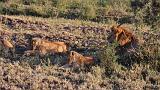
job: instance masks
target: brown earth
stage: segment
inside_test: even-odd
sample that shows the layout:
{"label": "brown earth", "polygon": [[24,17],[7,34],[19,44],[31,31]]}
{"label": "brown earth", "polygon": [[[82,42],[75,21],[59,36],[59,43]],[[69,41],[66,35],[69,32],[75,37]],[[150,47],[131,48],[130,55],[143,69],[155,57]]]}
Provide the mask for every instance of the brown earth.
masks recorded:
{"label": "brown earth", "polygon": [[[24,51],[31,49],[30,44],[32,38],[37,37],[50,40],[51,41],[62,41],[70,43],[71,50],[75,50],[86,54],[97,51],[100,48],[107,44],[108,44],[107,39],[107,35],[109,31],[109,26],[104,25],[98,26],[100,25],[77,25],[70,23],[52,23],[52,24],[42,20],[37,20],[23,19],[19,17],[13,16],[8,16],[0,15],[1,35],[6,35],[13,41],[11,42],[15,48],[15,54],[12,58],[10,55],[4,56],[3,51],[0,60],[0,89],[10,89],[12,90],[31,89],[35,90],[40,89],[48,89],[65,89],[69,90],[76,89],[93,89],[97,90],[102,89],[106,90],[111,89],[119,90],[124,89],[138,90],[145,89],[143,90],[152,89],[158,90],[160,88],[159,83],[159,74],[157,73],[153,74],[156,76],[149,74],[147,70],[140,66],[136,66],[131,70],[126,70],[122,72],[117,72],[110,76],[105,76],[102,74],[102,70],[99,70],[100,67],[93,67],[89,72],[80,71],[79,69],[67,68],[61,67],[55,64],[53,64],[46,66],[40,65],[37,57],[22,57]],[[160,33],[155,33],[157,34],[147,32],[143,32],[143,38],[145,42],[153,37],[160,39]],[[51,63],[55,58],[59,60],[59,56],[57,57],[51,58]],[[64,59],[60,58],[62,62]]]}

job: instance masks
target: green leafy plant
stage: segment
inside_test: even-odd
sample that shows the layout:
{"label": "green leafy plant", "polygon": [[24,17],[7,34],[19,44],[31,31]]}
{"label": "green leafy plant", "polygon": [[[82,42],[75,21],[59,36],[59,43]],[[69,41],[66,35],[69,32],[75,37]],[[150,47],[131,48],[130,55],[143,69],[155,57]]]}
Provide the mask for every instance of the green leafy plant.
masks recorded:
{"label": "green leafy plant", "polygon": [[116,51],[115,50],[116,45],[117,47],[117,43],[113,43],[113,44],[105,46],[102,51],[101,50],[99,54],[100,62],[100,66],[105,68],[106,74],[109,75],[113,73],[119,66],[117,61],[116,61],[118,57],[118,56],[115,55]]}

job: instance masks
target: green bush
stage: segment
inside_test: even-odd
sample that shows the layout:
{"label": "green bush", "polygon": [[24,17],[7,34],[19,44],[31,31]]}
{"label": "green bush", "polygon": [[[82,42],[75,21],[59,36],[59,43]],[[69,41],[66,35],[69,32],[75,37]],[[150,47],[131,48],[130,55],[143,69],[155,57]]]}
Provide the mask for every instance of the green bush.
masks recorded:
{"label": "green bush", "polygon": [[37,16],[42,16],[37,10],[30,7],[25,9],[25,13],[26,15]]}
{"label": "green bush", "polygon": [[58,16],[58,12],[57,8],[53,7],[47,7],[49,8],[45,8],[46,16],[47,17],[57,17]]}
{"label": "green bush", "polygon": [[59,0],[52,0],[52,4],[55,8],[57,5]]}
{"label": "green bush", "polygon": [[99,6],[104,7],[106,7],[108,4],[108,0],[99,0],[98,2]]}
{"label": "green bush", "polygon": [[116,51],[115,52],[115,48],[117,45],[115,42],[114,44],[105,46],[102,51],[100,51],[99,55],[98,55],[100,59],[100,66],[104,68],[105,68],[106,74],[109,75],[110,75],[115,72],[113,71],[117,71],[115,70],[118,69],[119,66],[116,60],[118,59],[118,56],[115,55]]}
{"label": "green bush", "polygon": [[19,5],[17,4],[10,4],[9,6],[5,6],[0,9],[2,9],[1,13],[3,14],[16,15],[23,14],[25,13],[21,10]]}
{"label": "green bush", "polygon": [[107,9],[103,7],[99,8],[97,10],[97,18],[96,16],[95,21],[99,22],[103,22],[104,23],[108,21],[108,18],[106,18],[107,13]]}
{"label": "green bush", "polygon": [[81,17],[85,17],[81,19],[83,19],[92,20],[90,19],[96,18],[96,7],[92,5],[88,5],[83,7],[83,11],[82,15],[84,15]]}
{"label": "green bush", "polygon": [[57,2],[57,7],[60,12],[60,17],[63,17],[73,19],[77,19],[75,18],[79,19],[83,19],[87,20],[86,19],[88,20],[96,17],[96,3],[95,1],[97,0],[92,1],[88,0],[90,1],[81,0],[83,1],[79,0],[63,1],[59,0],[58,4]]}
{"label": "green bush", "polygon": [[147,23],[147,24],[152,26],[153,28],[156,27],[156,26],[160,20],[159,16],[160,14],[160,1],[156,0],[134,0],[130,3],[132,3],[131,5],[134,12],[137,20],[140,21],[137,23]]}
{"label": "green bush", "polygon": [[[141,23],[146,23],[156,29],[159,28],[158,22],[160,21],[160,2],[156,0],[110,0],[0,0],[1,3],[0,8],[0,13],[3,14],[12,14],[20,15],[18,14],[26,15],[30,15],[44,17],[60,17],[72,19],[79,19],[96,21],[101,22],[106,22],[110,19],[114,19],[113,20],[115,19],[111,17],[107,17],[108,13],[111,12],[117,11],[129,16],[134,14],[136,21],[134,22],[138,25]],[[124,18],[124,16],[121,17]],[[123,21],[125,20],[120,20]]]}
{"label": "green bush", "polygon": [[[102,22],[106,21],[105,18],[104,18],[108,11],[109,10],[117,5],[122,8],[125,7],[129,8],[126,0],[122,2],[121,0],[121,2],[106,0],[44,0],[18,0],[12,1],[14,0],[10,1],[7,2],[7,3],[1,2],[4,4],[6,4],[7,6],[3,5],[5,6],[1,8],[1,13],[4,14],[15,14],[30,15],[37,16],[35,15],[42,17],[60,17],[72,19],[76,19],[91,20]],[[99,9],[103,7],[104,8],[103,10]],[[123,7],[122,6],[122,4],[126,4]],[[7,5],[9,2],[11,5]],[[98,11],[100,10],[101,12]],[[124,11],[126,11],[125,9]],[[102,16],[104,17],[101,17]]]}
{"label": "green bush", "polygon": [[79,18],[80,18],[80,17],[82,14],[82,8],[80,3],[76,2],[73,2],[69,3],[69,4],[67,8],[67,13],[64,13],[68,16],[66,17],[72,19]]}
{"label": "green bush", "polygon": [[25,10],[25,14],[28,15],[34,16],[47,17],[55,17],[57,15],[57,11],[56,8],[46,7],[44,7],[32,5],[32,6],[26,8]]}
{"label": "green bush", "polygon": [[4,7],[3,3],[0,2],[0,13],[3,13],[3,9]]}

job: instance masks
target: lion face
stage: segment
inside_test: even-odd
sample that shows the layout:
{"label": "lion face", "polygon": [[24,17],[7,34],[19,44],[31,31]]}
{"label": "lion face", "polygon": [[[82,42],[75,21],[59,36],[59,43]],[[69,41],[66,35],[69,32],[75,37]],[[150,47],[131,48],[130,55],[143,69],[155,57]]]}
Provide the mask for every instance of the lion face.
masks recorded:
{"label": "lion face", "polygon": [[69,59],[68,62],[69,66],[71,63],[75,63],[76,61],[76,56],[77,58],[79,54],[77,52],[73,51],[71,51],[69,55]]}
{"label": "lion face", "polygon": [[32,41],[32,46],[33,50],[36,50],[36,47],[42,44],[40,43],[42,42],[40,38],[33,38]]}
{"label": "lion face", "polygon": [[108,42],[111,43],[116,39],[116,34],[117,32],[114,26],[111,28],[111,30],[108,37],[107,38]]}

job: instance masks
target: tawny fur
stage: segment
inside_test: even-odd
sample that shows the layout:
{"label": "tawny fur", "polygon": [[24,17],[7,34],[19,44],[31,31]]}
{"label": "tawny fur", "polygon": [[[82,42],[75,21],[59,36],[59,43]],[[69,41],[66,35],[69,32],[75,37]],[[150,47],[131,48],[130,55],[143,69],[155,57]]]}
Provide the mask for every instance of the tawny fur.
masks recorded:
{"label": "tawny fur", "polygon": [[112,30],[110,35],[109,39],[111,42],[115,40],[119,43],[120,46],[124,46],[129,43],[132,42],[138,42],[138,41],[134,35],[125,28],[123,27],[118,26],[114,26],[110,29]]}
{"label": "tawny fur", "polygon": [[41,53],[39,54],[45,55],[47,53],[60,53],[64,52],[64,54],[67,50],[67,45],[63,42],[53,42],[45,40],[43,40],[39,38],[34,38],[32,41],[33,50],[32,48],[33,51],[37,50]]}
{"label": "tawny fur", "polygon": [[73,63],[75,63],[79,65],[88,64],[86,65],[94,63],[94,61],[93,57],[84,56],[74,51],[71,51],[69,57],[68,64],[71,65]]}
{"label": "tawny fur", "polygon": [[[13,57],[14,56],[13,53],[14,48],[12,47],[14,47],[7,37],[8,36],[3,35],[5,36],[0,36],[0,42],[3,47],[2,48],[3,52],[4,50],[4,55],[9,55],[10,56]],[[7,54],[6,52],[7,50]],[[7,57],[8,57],[8,56],[7,56]]]}
{"label": "tawny fur", "polygon": [[9,48],[13,48],[13,46],[11,42],[5,37],[1,37],[1,43],[2,43],[4,47]]}

